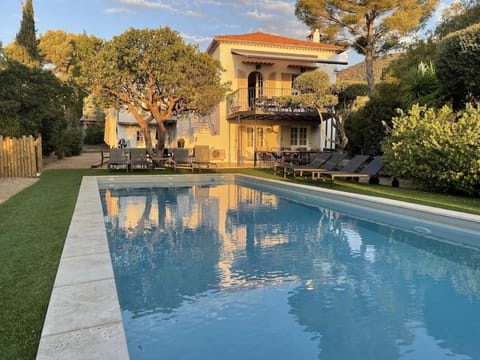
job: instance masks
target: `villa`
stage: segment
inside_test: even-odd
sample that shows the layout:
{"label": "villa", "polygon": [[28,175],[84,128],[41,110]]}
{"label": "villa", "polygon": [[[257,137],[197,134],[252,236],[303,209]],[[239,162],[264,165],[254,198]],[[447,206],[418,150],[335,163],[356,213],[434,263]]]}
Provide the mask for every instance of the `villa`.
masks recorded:
{"label": "villa", "polygon": [[[186,147],[191,148],[196,145],[210,145],[211,159],[216,162],[236,166],[252,165],[256,152],[263,151],[297,150],[320,151],[333,148],[334,129],[327,119],[326,132],[322,134],[319,115],[315,109],[300,106],[292,107],[281,106],[277,101],[278,97],[296,94],[293,84],[296,77],[306,71],[322,70],[329,74],[331,83],[335,82],[336,69],[338,65],[346,65],[344,47],[320,43],[319,31],[313,31],[307,40],[301,40],[259,32],[236,35],[216,35],[206,50],[212,57],[219,60],[225,70],[222,75],[222,81],[231,83],[231,91],[210,116],[202,117],[191,114],[174,119],[168,125],[167,147],[177,147],[177,139],[183,139]],[[141,147],[145,146],[142,134],[133,117],[122,112],[108,116],[116,121],[116,127],[111,145],[115,144],[118,139],[124,138],[130,147]],[[155,139],[155,124],[151,123],[152,139]]]}

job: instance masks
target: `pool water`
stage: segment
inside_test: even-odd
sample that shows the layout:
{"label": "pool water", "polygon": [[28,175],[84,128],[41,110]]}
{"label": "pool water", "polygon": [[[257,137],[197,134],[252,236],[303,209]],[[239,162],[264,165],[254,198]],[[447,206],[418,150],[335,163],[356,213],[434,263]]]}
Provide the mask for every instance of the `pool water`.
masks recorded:
{"label": "pool water", "polygon": [[476,359],[480,359],[480,253],[478,249],[457,246],[429,235],[428,228],[412,231],[353,216],[318,205],[308,205],[266,190],[235,184],[175,188],[102,189],[101,192],[110,249],[129,352],[132,359]]}

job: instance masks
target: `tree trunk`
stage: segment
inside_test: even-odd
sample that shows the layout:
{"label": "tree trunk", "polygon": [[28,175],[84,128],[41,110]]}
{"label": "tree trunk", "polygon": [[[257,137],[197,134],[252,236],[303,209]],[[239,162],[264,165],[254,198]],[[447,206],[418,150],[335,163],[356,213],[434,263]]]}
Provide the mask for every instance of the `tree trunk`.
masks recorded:
{"label": "tree trunk", "polygon": [[366,22],[367,30],[365,52],[366,78],[371,93],[373,93],[375,89],[375,83],[373,63],[374,57],[374,44],[375,40],[374,39],[375,35],[374,30],[374,23],[376,16],[374,12],[366,15]]}
{"label": "tree trunk", "polygon": [[365,56],[366,74],[366,79],[371,93],[373,93],[375,88],[374,70],[373,67],[373,48],[371,48],[367,47],[367,52]]}
{"label": "tree trunk", "polygon": [[163,154],[163,151],[165,147],[166,133],[166,129],[162,121],[157,121],[157,142],[156,146],[157,154]]}
{"label": "tree trunk", "polygon": [[127,106],[129,110],[134,116],[136,120],[139,125],[145,140],[146,150],[150,155],[152,152],[152,141],[148,125],[153,119],[151,116],[145,119],[141,115],[135,108],[132,104],[127,104]]}
{"label": "tree trunk", "polygon": [[148,122],[141,122],[140,125],[141,130],[144,137],[146,148],[147,153],[150,154],[152,153],[152,147],[153,149],[151,135],[148,126]]}
{"label": "tree trunk", "polygon": [[346,135],[345,128],[344,119],[340,114],[336,113],[331,115],[335,122],[336,134],[335,144],[338,146],[340,151],[343,151],[346,147],[348,143],[349,139]]}

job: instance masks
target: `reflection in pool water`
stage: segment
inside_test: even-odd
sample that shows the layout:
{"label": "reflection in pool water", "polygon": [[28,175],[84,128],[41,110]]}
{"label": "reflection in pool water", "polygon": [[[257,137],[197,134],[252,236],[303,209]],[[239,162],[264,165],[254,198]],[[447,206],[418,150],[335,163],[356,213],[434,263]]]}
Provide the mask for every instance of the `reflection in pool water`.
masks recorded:
{"label": "reflection in pool water", "polygon": [[480,344],[477,340],[480,329],[480,251],[437,241],[424,232],[402,230],[363,220],[321,207],[305,205],[269,192],[232,184],[208,187],[117,189],[101,190],[108,236],[129,351],[132,359],[445,359],[480,359]]}

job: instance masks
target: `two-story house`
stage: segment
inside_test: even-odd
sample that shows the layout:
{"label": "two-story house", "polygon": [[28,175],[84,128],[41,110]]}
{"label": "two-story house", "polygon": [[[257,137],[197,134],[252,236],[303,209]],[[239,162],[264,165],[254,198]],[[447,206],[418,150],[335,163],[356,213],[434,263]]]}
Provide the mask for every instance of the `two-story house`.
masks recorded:
{"label": "two-story house", "polygon": [[233,165],[248,165],[252,163],[255,151],[273,151],[287,149],[323,150],[334,146],[330,140],[334,136],[333,128],[327,125],[321,131],[319,115],[315,109],[298,106],[287,106],[277,101],[280,97],[296,93],[292,83],[299,74],[308,71],[323,70],[329,74],[331,82],[335,82],[335,70],[337,66],[346,64],[341,54],[346,50],[342,47],[320,43],[320,34],[316,31],[311,34],[310,40],[300,40],[259,32],[240,35],[220,35],[214,37],[207,50],[212,57],[219,60],[225,70],[222,80],[231,82],[232,91],[208,120],[211,127],[211,133],[203,131],[195,134],[195,144],[209,144],[212,148],[212,158]]}
{"label": "two-story house", "polygon": [[[191,148],[196,145],[209,145],[211,149],[211,160],[231,166],[247,166],[253,163],[255,152],[264,151],[297,150],[321,150],[333,148],[334,128],[330,125],[320,127],[320,117],[315,109],[294,105],[286,105],[279,100],[283,96],[295,94],[293,83],[296,77],[306,71],[322,70],[329,74],[331,82],[335,82],[335,70],[337,66],[347,64],[344,58],[345,47],[320,43],[319,31],[315,31],[310,35],[309,40],[301,40],[259,32],[237,35],[219,35],[214,37],[207,50],[212,57],[219,60],[225,70],[222,75],[222,81],[231,83],[232,92],[219,104],[214,112],[208,116],[201,118],[191,114],[179,117],[169,128],[166,147],[175,147],[178,139],[183,139],[186,147]],[[142,146],[140,131],[135,131],[135,120],[122,115],[118,124],[118,138],[126,135],[131,146]]]}

